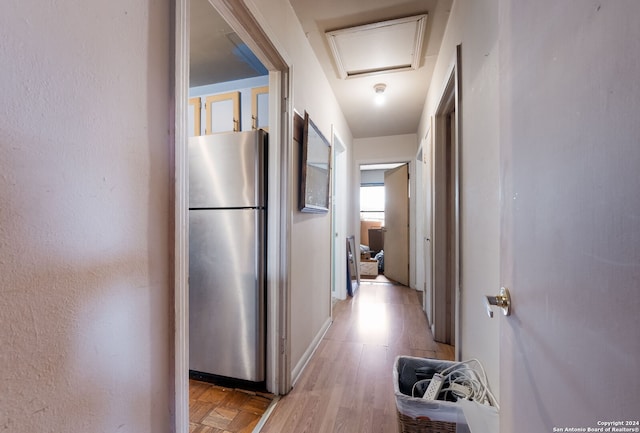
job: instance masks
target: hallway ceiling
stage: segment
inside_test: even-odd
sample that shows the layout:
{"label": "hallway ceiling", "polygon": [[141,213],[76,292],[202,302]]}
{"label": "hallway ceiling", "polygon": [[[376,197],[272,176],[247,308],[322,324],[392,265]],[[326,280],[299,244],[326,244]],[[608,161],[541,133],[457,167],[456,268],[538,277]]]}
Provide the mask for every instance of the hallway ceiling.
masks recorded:
{"label": "hallway ceiling", "polygon": [[[394,0],[289,0],[335,94],[348,123],[354,138],[362,138],[416,133],[427,92],[453,0],[417,0],[412,1]],[[332,54],[329,40],[325,33],[337,30],[417,15],[428,13],[416,69],[359,75],[343,79]],[[252,62],[242,43],[206,0],[192,0],[191,24],[192,28],[191,53],[192,85],[200,85],[215,75],[218,82],[261,75],[260,66]],[[385,103],[379,106],[374,103],[375,93],[374,86],[379,83],[385,83]],[[379,56],[383,48],[378,37],[375,47],[363,49],[371,52],[371,57]],[[396,52],[391,48],[390,55],[403,53],[403,47],[398,47]],[[412,49],[404,47],[404,51]]]}

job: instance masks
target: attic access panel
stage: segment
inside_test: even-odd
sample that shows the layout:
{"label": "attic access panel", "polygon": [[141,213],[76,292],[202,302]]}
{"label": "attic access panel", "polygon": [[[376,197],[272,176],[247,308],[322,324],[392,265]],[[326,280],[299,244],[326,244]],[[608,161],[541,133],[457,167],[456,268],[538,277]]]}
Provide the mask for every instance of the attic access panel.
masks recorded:
{"label": "attic access panel", "polygon": [[419,68],[423,40],[426,24],[427,14],[413,16],[325,32],[341,79],[386,72],[394,72]]}

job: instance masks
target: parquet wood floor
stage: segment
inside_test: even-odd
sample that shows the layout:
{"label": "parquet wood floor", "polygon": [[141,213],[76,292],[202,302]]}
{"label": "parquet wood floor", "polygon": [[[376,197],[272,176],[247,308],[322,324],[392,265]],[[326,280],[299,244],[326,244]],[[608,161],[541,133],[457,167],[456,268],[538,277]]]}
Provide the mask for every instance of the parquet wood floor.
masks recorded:
{"label": "parquet wood floor", "polygon": [[269,394],[226,388],[207,383],[190,380],[189,392],[190,396],[190,433],[251,433],[275,396]]}

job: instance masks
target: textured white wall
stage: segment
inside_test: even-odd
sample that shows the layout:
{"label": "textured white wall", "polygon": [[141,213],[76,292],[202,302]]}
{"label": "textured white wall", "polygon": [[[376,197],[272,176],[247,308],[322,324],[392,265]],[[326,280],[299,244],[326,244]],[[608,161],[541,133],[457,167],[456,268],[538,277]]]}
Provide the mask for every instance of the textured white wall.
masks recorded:
{"label": "textured white wall", "polygon": [[[331,263],[331,214],[304,214],[297,211],[298,199],[298,156],[297,148],[294,152],[294,177],[291,191],[294,207],[291,230],[291,364],[292,368],[304,361],[304,355],[309,353],[313,342],[330,317]],[[306,110],[327,138],[331,140],[332,124],[350,154],[351,148],[351,133],[320,65],[315,57],[301,26],[288,1],[284,0],[251,1],[261,23],[288,61],[293,65],[293,107],[302,115]]]}
{"label": "textured white wall", "polygon": [[430,116],[433,116],[455,59],[456,45],[461,44],[462,58],[461,62],[462,80],[460,86],[462,91],[460,166],[461,172],[460,195],[461,264],[462,270],[460,283],[462,292],[460,301],[461,355],[463,359],[478,358],[486,368],[491,386],[496,395],[499,390],[499,359],[498,320],[488,318],[483,305],[483,296],[497,294],[500,286],[499,271],[500,246],[499,181],[498,100],[498,58],[497,42],[498,0],[456,0],[453,5],[426,102],[418,136],[423,137],[427,130]]}
{"label": "textured white wall", "polygon": [[165,0],[100,0],[89,3],[76,0],[45,2],[33,0],[5,0],[0,8],[0,63],[2,67],[0,86],[0,325],[0,430],[10,432],[170,432],[171,339],[169,323],[170,301],[170,199],[171,179],[169,126],[170,2]]}

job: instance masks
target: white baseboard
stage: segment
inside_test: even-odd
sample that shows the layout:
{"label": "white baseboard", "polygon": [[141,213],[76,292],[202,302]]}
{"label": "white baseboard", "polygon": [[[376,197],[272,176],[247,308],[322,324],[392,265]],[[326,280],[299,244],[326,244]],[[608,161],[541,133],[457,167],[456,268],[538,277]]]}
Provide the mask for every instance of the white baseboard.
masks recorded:
{"label": "white baseboard", "polygon": [[292,371],[292,386],[295,384],[299,377],[311,358],[318,346],[320,342],[330,327],[332,320],[329,316],[299,361],[295,366]]}

